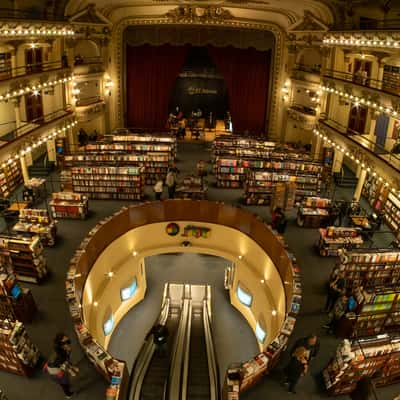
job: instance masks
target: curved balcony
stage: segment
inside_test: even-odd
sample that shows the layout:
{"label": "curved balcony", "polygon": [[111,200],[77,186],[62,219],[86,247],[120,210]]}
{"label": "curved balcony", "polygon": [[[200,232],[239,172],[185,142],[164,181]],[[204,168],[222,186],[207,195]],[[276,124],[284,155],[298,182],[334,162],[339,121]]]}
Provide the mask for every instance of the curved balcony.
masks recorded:
{"label": "curved balcony", "polygon": [[292,104],[288,109],[288,117],[298,122],[301,128],[305,130],[311,130],[315,128],[316,122],[316,111],[312,108],[308,107],[298,104]]}
{"label": "curved balcony", "polygon": [[385,81],[373,79],[369,77],[358,74],[354,74],[336,70],[328,69],[323,72],[323,78],[328,78],[347,83],[354,85],[361,88],[373,89],[375,93],[378,92],[387,94],[393,96],[400,97],[400,93],[389,89],[385,85]]}
{"label": "curved balcony", "polygon": [[77,101],[75,106],[76,108],[76,117],[78,121],[83,122],[88,121],[101,115],[105,110],[105,103],[103,98],[99,96],[92,97],[81,99]]}
{"label": "curved balcony", "polygon": [[396,174],[400,174],[400,155],[394,153],[370,140],[366,134],[362,134],[351,129],[331,119],[319,119],[319,125],[323,128],[329,128],[328,130],[335,133],[348,140],[349,144],[358,146],[360,150],[364,150],[369,153],[369,155],[373,156],[374,161],[379,161],[384,163],[386,167],[389,166],[394,170]]}
{"label": "curved balcony", "polygon": [[320,83],[320,78],[321,66],[319,65],[309,65],[297,63],[294,67],[291,74],[292,78],[292,79],[309,82],[309,83],[318,84]]}
{"label": "curved balcony", "polygon": [[331,31],[340,32],[366,31],[387,30],[399,30],[400,24],[400,19],[387,19],[383,20],[373,19],[361,19],[357,22],[348,22],[340,23],[331,29]]}
{"label": "curved balcony", "polygon": [[100,74],[104,72],[104,62],[102,57],[75,57],[73,69],[74,75],[81,76],[91,74]]}
{"label": "curved balcony", "polygon": [[22,139],[26,139],[30,135],[38,133],[43,127],[50,127],[53,123],[60,122],[64,119],[73,115],[73,110],[71,106],[67,105],[66,107],[47,114],[39,118],[32,120],[13,130],[5,134],[0,137],[0,147],[1,149]]}

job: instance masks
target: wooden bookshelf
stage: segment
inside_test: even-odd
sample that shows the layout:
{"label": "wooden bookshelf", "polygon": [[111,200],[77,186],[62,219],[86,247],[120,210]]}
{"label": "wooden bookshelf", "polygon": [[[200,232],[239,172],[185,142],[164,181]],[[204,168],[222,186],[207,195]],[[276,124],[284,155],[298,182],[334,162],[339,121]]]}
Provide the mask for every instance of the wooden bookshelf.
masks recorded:
{"label": "wooden bookshelf", "polygon": [[46,260],[44,256],[43,249],[39,236],[34,236],[29,238],[20,236],[15,237],[11,236],[0,235],[0,250],[3,257],[9,257],[11,266],[14,273],[18,280],[33,283],[40,283],[47,274],[47,269]]}
{"label": "wooden bookshelf", "polygon": [[351,393],[356,387],[357,383],[361,378],[375,376],[378,371],[380,377],[375,382],[376,386],[383,386],[400,382],[400,338],[394,337],[387,335],[381,335],[373,336],[363,339],[354,339],[347,344],[344,341],[338,348],[335,355],[330,361],[323,371],[323,375],[325,386],[330,395],[343,395]]}
{"label": "wooden bookshelf", "polygon": [[396,285],[400,282],[400,252],[393,249],[357,249],[359,250],[345,251],[341,252],[340,257],[340,262],[333,271],[334,276],[339,269],[345,274],[346,289],[351,289],[357,286],[361,286],[366,289],[378,286],[385,287],[389,287]]}
{"label": "wooden bookshelf", "polygon": [[83,194],[90,199],[108,199],[131,200],[141,200],[144,195],[144,180],[143,175],[144,169],[139,167],[114,167],[110,166],[96,167],[79,166],[71,168],[72,183],[74,192]]}
{"label": "wooden bookshelf", "polygon": [[1,197],[8,198],[17,188],[22,182],[22,175],[20,166],[19,162],[13,161],[10,163],[6,163],[5,166],[0,169],[0,193]]}
{"label": "wooden bookshelf", "polygon": [[4,320],[0,320],[0,369],[5,371],[24,376],[29,376],[33,374],[33,369],[37,362],[39,357],[39,351],[36,346],[32,343],[22,322],[16,321],[10,321],[6,319]]}
{"label": "wooden bookshelf", "polygon": [[386,202],[384,206],[385,217],[385,221],[388,225],[397,235],[400,229],[400,199],[392,193],[389,193]]}
{"label": "wooden bookshelf", "polygon": [[49,203],[51,211],[53,218],[85,219],[88,213],[88,197],[82,194],[66,191],[62,192],[52,193],[52,198]]}
{"label": "wooden bookshelf", "polygon": [[382,80],[382,90],[396,94],[400,93],[400,66],[384,65],[384,68]]}

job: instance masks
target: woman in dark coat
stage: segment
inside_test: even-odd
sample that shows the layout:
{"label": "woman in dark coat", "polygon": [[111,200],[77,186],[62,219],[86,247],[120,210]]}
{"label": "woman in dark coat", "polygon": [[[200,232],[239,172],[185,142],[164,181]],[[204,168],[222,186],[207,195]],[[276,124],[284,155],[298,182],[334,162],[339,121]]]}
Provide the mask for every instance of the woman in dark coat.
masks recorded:
{"label": "woman in dark coat", "polygon": [[292,354],[289,364],[285,367],[284,371],[286,376],[286,384],[288,384],[288,391],[292,393],[296,393],[295,388],[301,376],[305,375],[308,369],[308,350],[304,347],[298,347]]}

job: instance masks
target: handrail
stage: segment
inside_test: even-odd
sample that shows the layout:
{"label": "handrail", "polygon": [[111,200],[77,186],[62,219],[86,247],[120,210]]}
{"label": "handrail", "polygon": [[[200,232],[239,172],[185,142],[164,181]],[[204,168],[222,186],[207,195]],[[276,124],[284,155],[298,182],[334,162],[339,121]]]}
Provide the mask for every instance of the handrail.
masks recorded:
{"label": "handrail", "polygon": [[[341,135],[344,136],[350,140],[355,144],[363,148],[371,153],[376,157],[396,170],[396,172],[400,172],[400,169],[398,165],[400,165],[400,157],[393,153],[385,149],[381,146],[371,141],[363,136],[359,134],[349,134],[348,130],[342,125],[333,120],[327,119],[324,120],[320,119],[319,123],[326,126],[331,129],[332,129]],[[388,157],[382,157],[382,154]],[[395,161],[399,164],[393,163]],[[375,151],[377,148],[379,151]]]}
{"label": "handrail", "polygon": [[316,65],[318,64],[312,65],[304,64],[300,63],[296,63],[293,69],[296,70],[307,72],[311,73],[320,74],[321,70],[321,65]]}
{"label": "handrail", "polygon": [[0,68],[0,81],[3,81],[23,76],[60,69],[70,68],[66,65],[63,65],[62,61],[55,61],[51,62],[43,63],[25,64],[27,65],[11,68],[13,67],[4,67]]}
{"label": "handrail", "polygon": [[362,31],[367,30],[398,30],[400,23],[400,19],[387,19],[381,20],[375,19],[377,20],[360,20],[358,23],[354,22],[346,22],[335,26],[330,29],[330,31],[350,31],[350,32],[362,30]]}
{"label": "handrail", "polygon": [[178,330],[175,337],[172,359],[170,365],[170,373],[168,379],[166,393],[166,400],[176,400],[180,399],[181,390],[182,374],[183,355],[186,336],[186,332],[188,325],[188,320],[189,310],[191,307],[191,299],[183,299],[183,304],[181,316],[179,325]]}
{"label": "handrail", "polygon": [[67,21],[63,15],[54,15],[54,13],[48,13],[46,9],[42,11],[37,9],[33,9],[29,11],[27,10],[22,10],[11,8],[13,9],[7,8],[0,8],[0,19],[5,19],[28,20],[39,20],[44,22],[48,22],[50,20],[56,22],[65,22]]}
{"label": "handrail", "polygon": [[79,107],[89,106],[100,102],[104,101],[103,97],[99,95],[97,96],[93,96],[80,99],[76,102],[76,106]]}
{"label": "handrail", "polygon": [[[128,399],[136,400],[140,400],[141,389],[148,367],[154,354],[155,348],[155,343],[151,340],[145,340],[141,348],[132,368],[132,372],[130,378],[128,393]],[[168,290],[166,285],[163,298],[163,303],[158,322],[163,325],[165,324],[168,317],[170,305],[170,298],[166,296],[168,296]]]}
{"label": "handrail", "polygon": [[203,301],[203,322],[205,334],[205,339],[209,372],[210,394],[210,400],[219,400],[221,392],[220,393],[219,375],[219,371],[215,349],[214,343],[211,330],[209,307],[209,299]]}
{"label": "handrail", "polygon": [[57,110],[30,121],[19,127],[8,132],[3,134],[0,138],[0,140],[5,140],[4,137],[7,137],[7,142],[10,142],[23,136],[42,126],[55,120],[59,118],[67,115],[73,113],[72,109],[70,105],[66,105],[66,107],[62,109]]}
{"label": "handrail", "polygon": [[182,386],[181,399],[186,400],[187,394],[187,386],[189,370],[190,350],[191,339],[192,323],[192,318],[193,308],[191,303],[190,309],[188,317],[188,321],[186,333],[184,357],[183,364],[182,377],[182,381],[181,388]]}

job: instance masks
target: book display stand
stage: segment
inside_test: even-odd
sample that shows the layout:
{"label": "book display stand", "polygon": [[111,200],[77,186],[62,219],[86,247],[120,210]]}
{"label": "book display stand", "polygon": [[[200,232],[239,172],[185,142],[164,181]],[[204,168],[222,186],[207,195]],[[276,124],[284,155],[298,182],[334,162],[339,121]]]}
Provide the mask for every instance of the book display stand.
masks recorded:
{"label": "book display stand", "polygon": [[358,228],[350,228],[329,226],[326,229],[322,228],[319,229],[319,233],[320,237],[318,243],[318,248],[320,256],[337,256],[342,249],[351,249],[360,247],[363,243],[363,240],[361,236],[361,230]]}
{"label": "book display stand", "polygon": [[317,197],[305,197],[301,205],[298,210],[296,222],[299,227],[314,228],[319,228],[329,217],[329,209],[331,205],[331,200],[329,199]]}
{"label": "book display stand", "polygon": [[78,193],[70,192],[64,192],[52,193],[52,199],[49,203],[51,211],[53,218],[85,219],[88,213],[88,198],[82,194]]}

